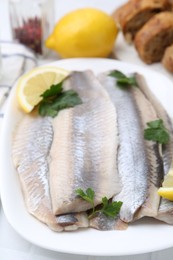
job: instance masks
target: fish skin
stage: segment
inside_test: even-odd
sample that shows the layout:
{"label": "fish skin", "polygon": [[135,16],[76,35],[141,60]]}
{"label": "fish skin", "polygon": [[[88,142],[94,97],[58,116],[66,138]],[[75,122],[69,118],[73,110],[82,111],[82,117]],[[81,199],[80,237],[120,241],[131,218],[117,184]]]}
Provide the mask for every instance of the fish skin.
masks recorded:
{"label": "fish skin", "polygon": [[[106,75],[108,74],[99,74],[99,79],[108,92],[117,110],[118,121],[119,137],[118,163],[118,169],[122,184],[122,189],[120,193],[114,196],[113,200],[123,202],[120,212],[120,220],[127,222],[131,222],[145,215],[147,216],[156,215],[159,202],[158,199],[155,207],[150,210],[150,204],[148,200],[150,196],[150,184],[154,190],[153,193],[157,199],[157,194],[155,186],[160,182],[160,176],[155,176],[154,171],[151,180],[149,177],[149,173],[154,170],[151,167],[151,160],[149,152],[154,148],[152,155],[156,164],[159,156],[159,165],[156,172],[160,169],[161,165],[160,156],[158,152],[158,148],[156,144],[152,142],[150,143],[144,139],[144,123],[147,121],[151,121],[157,118],[155,113],[151,105],[137,88],[133,87],[127,90],[123,90],[116,86],[116,80],[112,77]],[[150,113],[146,115],[145,120],[141,118],[141,112],[139,109],[140,104],[136,101],[139,97],[136,96],[140,96],[140,103],[142,100],[144,104],[150,107]],[[148,148],[145,150],[146,143]],[[143,205],[142,211],[140,210]]]}
{"label": "fish skin", "polygon": [[[141,207],[137,213],[135,217],[137,219],[142,217],[145,216],[155,217],[157,215],[160,202],[160,196],[159,196],[157,191],[161,184],[163,179],[163,171],[164,173],[162,157],[160,153],[160,145],[156,142],[152,141],[144,140],[144,145],[147,156],[147,158],[149,170],[147,174],[147,180],[148,184],[146,201],[145,202]],[[153,106],[152,105],[139,89],[140,88],[134,88],[134,86],[131,90],[133,96],[137,107],[138,112],[140,116],[141,126],[142,129],[145,129],[147,126],[147,122],[153,121],[158,119],[157,114]]]}
{"label": "fish skin", "polygon": [[170,140],[168,144],[164,145],[163,146],[162,150],[164,167],[164,173],[167,174],[171,166],[173,158],[173,126],[170,118],[167,112],[159,101],[149,88],[147,84],[147,83],[142,75],[138,73],[135,73],[135,78],[139,87],[139,88],[150,102],[151,102],[157,114],[158,118],[162,119],[164,124],[164,125],[168,131],[170,136]]}
{"label": "fish skin", "polygon": [[62,231],[61,226],[57,225],[56,220],[52,212],[51,207],[51,202],[49,192],[49,188],[47,176],[48,168],[48,162],[47,158],[52,143],[53,133],[52,125],[51,121],[47,118],[42,118],[30,115],[26,115],[19,125],[15,133],[14,138],[12,150],[14,164],[17,170],[19,178],[27,209],[29,212],[31,214],[38,219],[49,226],[54,230],[58,231]]}
{"label": "fish skin", "polygon": [[[128,91],[124,91],[116,87],[116,82],[114,78],[107,76],[107,74],[100,74],[98,77],[100,81],[107,91],[110,96],[113,103],[117,110],[118,123],[119,137],[118,160],[118,170],[122,185],[122,189],[119,194],[114,197],[113,200],[123,202],[120,212],[120,218],[122,221],[129,222],[133,221],[134,215],[136,212],[144,202],[146,198],[147,182],[145,177],[148,170],[147,159],[143,149],[142,148],[144,145],[140,128],[139,120],[137,112],[132,98]],[[143,159],[141,162],[141,157]],[[135,175],[138,173],[138,176]],[[131,177],[129,180],[129,176]]]}
{"label": "fish skin", "polygon": [[75,213],[68,213],[70,214],[56,216],[56,220],[58,224],[62,227],[63,227],[63,230],[68,231],[73,231],[78,229],[79,228],[85,228],[89,226],[89,222],[87,213],[85,212],[81,212],[83,213],[79,213],[73,214]]}
{"label": "fish skin", "polygon": [[73,88],[78,93],[83,102],[82,104],[66,110],[60,111],[59,115],[55,119],[53,125],[54,129],[59,129],[54,136],[54,141],[51,148],[50,155],[51,159],[50,164],[50,188],[52,200],[53,212],[57,215],[72,212],[76,212],[85,211],[91,208],[91,204],[77,196],[75,190],[80,188],[84,190],[91,187],[95,192],[94,204],[97,205],[101,203],[102,197],[106,196],[110,198],[120,190],[120,186],[117,173],[116,158],[118,142],[117,139],[116,111],[104,89],[96,79],[93,73],[89,71],[83,72],[74,72],[65,83],[65,89]]}
{"label": "fish skin", "polygon": [[[91,102],[89,101],[91,100],[101,98],[102,98],[110,102],[110,100],[109,96],[99,82],[97,78],[91,70],[87,70],[83,72],[81,72],[75,71],[71,73],[69,77],[64,81],[63,85],[63,89],[66,90],[72,89],[77,92],[81,99],[83,103]],[[91,83],[92,81],[92,85]]]}
{"label": "fish skin", "polygon": [[90,224],[89,226],[96,229],[104,231],[113,230],[126,230],[128,228],[128,224],[124,222],[117,216],[114,218],[108,217],[103,214],[104,213],[99,213],[98,215],[90,220]]}
{"label": "fish skin", "polygon": [[157,216],[155,218],[168,224],[169,224],[173,225],[173,202],[163,198],[161,198],[161,202],[159,208]]}
{"label": "fish skin", "polygon": [[74,216],[76,222],[68,221],[67,215],[64,218],[64,222],[66,218],[66,226],[62,225],[62,223],[59,223],[52,211],[51,199],[50,197],[48,176],[49,168],[49,154],[50,148],[52,144],[53,139],[53,135],[52,118],[42,118],[32,113],[30,115],[26,115],[20,123],[17,128],[14,134],[14,138],[13,143],[12,152],[14,164],[17,170],[27,210],[31,214],[39,220],[49,226],[49,228],[55,231],[59,231],[76,229],[79,227],[84,227],[88,226],[88,219],[85,212]]}
{"label": "fish skin", "polygon": [[[162,150],[164,167],[164,177],[168,172],[171,167],[172,167],[173,163],[173,128],[171,120],[168,114],[162,105],[153,94],[150,89],[149,89],[145,80],[143,76],[137,73],[136,72],[135,77],[137,82],[140,89],[150,101],[153,105],[154,106],[158,116],[160,118],[163,120],[164,125],[168,131],[170,136],[170,140],[168,144],[164,145]],[[157,216],[155,218],[169,224],[173,224],[173,202],[163,198],[161,198]]]}

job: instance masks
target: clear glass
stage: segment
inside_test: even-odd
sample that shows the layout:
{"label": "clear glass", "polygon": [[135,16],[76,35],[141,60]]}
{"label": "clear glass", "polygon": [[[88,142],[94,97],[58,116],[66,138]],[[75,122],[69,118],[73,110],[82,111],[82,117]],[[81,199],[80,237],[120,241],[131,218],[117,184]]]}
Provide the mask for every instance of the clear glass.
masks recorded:
{"label": "clear glass", "polygon": [[33,50],[36,54],[46,56],[48,55],[49,51],[45,46],[45,41],[52,31],[54,24],[54,0],[10,0],[9,3],[10,13],[10,17],[12,32],[13,39],[14,39],[25,45]]}

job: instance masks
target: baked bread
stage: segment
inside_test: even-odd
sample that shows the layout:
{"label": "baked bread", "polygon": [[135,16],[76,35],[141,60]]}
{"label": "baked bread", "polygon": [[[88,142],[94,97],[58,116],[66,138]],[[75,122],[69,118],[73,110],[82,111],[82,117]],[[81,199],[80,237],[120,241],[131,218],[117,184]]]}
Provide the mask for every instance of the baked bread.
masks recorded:
{"label": "baked bread", "polygon": [[170,45],[173,43],[173,12],[161,12],[150,19],[137,33],[134,40],[134,43],[140,57],[145,63],[150,64],[152,63],[161,61],[162,58],[164,54],[165,49]]}
{"label": "baked bread", "polygon": [[169,3],[171,7],[171,10],[173,10],[173,0],[168,0]]}
{"label": "baked bread", "polygon": [[165,68],[170,72],[173,73],[173,43],[171,46],[167,47],[164,53],[164,55],[162,59],[162,63]]}
{"label": "baked bread", "polygon": [[168,1],[169,0],[130,0],[125,4],[121,6],[112,14],[115,21],[119,24],[122,31],[127,42],[130,43],[132,42],[134,38],[137,31],[153,16],[161,11],[170,10],[170,5]]}

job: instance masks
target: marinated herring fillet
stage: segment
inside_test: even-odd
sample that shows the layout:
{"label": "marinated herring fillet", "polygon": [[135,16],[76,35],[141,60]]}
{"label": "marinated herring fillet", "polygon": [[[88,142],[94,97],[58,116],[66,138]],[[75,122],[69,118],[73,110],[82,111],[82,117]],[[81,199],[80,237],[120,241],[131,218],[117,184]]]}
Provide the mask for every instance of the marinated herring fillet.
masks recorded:
{"label": "marinated herring fillet", "polygon": [[[153,217],[157,216],[160,201],[160,197],[158,194],[158,189],[161,185],[161,183],[163,179],[163,163],[161,155],[160,146],[158,143],[150,140],[144,140],[144,149],[146,153],[147,157],[148,165],[148,170],[147,177],[146,175],[148,185],[147,190],[146,199],[144,203],[138,211],[135,217],[136,219],[140,218],[144,216],[148,216]],[[140,116],[141,126],[141,130],[142,128],[143,132],[146,127],[148,122],[157,120],[158,119],[157,114],[152,105],[145,97],[141,91],[137,88],[133,88],[131,89],[134,99],[135,103],[137,107],[138,112]]]}
{"label": "marinated herring fillet", "polygon": [[[113,200],[124,201],[120,213],[120,219],[126,222],[130,222],[137,218],[144,216],[156,216],[159,203],[159,197],[157,195],[157,188],[161,181],[160,170],[162,167],[162,162],[160,158],[159,149],[155,143],[144,140],[144,125],[147,121],[151,121],[158,118],[157,117],[151,105],[137,88],[133,87],[129,89],[121,89],[116,86],[116,80],[112,77],[108,76],[105,74],[100,74],[98,78],[109,94],[117,110],[119,138],[118,161],[118,169],[122,185],[122,189],[120,193],[114,196]],[[137,217],[136,215],[144,204],[147,203],[145,210],[145,214],[141,212]],[[158,199],[154,202],[156,196]],[[151,197],[154,193],[154,198]]]}
{"label": "marinated herring fillet", "polygon": [[58,215],[73,212],[85,211],[91,208],[91,204],[83,200],[76,195],[76,190],[80,188],[84,190],[91,187],[95,192],[95,198],[94,202],[96,206],[102,202],[102,197],[106,196],[108,199],[114,196],[120,189],[120,185],[117,170],[116,160],[118,143],[117,132],[117,126],[116,111],[106,92],[92,72],[88,71],[84,72],[74,72],[65,82],[64,89],[72,88],[78,93],[84,104],[82,104],[70,109],[63,110],[59,114],[53,121],[54,137],[50,153],[50,189],[54,214]]}
{"label": "marinated herring fillet", "polygon": [[[164,175],[166,175],[171,167],[173,158],[173,128],[172,123],[169,116],[166,111],[161,104],[153,94],[150,89],[149,89],[145,80],[143,76],[137,73],[136,72],[135,77],[137,82],[140,89],[145,95],[152,103],[158,115],[158,117],[162,119],[167,130],[169,131],[170,139],[169,143],[163,146],[162,149],[162,153],[164,168]],[[173,202],[163,198],[161,198],[157,216],[156,217],[156,218],[169,224],[173,224]]]}
{"label": "marinated herring fillet", "polygon": [[88,216],[86,212],[82,212],[78,213],[72,213],[56,216],[56,222],[64,229],[62,230],[69,231],[73,231],[78,229],[79,228],[85,228],[89,226]]}
{"label": "marinated herring fillet", "polygon": [[173,202],[163,198],[161,198],[161,202],[159,207],[158,214],[155,218],[169,224],[173,225]]}
{"label": "marinated herring fillet", "polygon": [[170,140],[168,143],[168,144],[162,146],[162,153],[164,168],[164,173],[167,174],[171,166],[171,163],[173,159],[173,128],[171,120],[168,114],[162,105],[156,97],[148,87],[146,82],[143,76],[138,73],[135,73],[135,78],[137,82],[140,89],[146,97],[152,104],[156,112],[158,117],[163,120],[164,125],[167,130],[168,130],[170,138]]}
{"label": "marinated herring fillet", "polygon": [[122,221],[119,217],[119,215],[114,218],[108,217],[103,214],[104,213],[99,213],[96,217],[92,218],[89,223],[89,226],[96,229],[105,231],[108,230],[126,230],[128,228],[128,224]]}
{"label": "marinated herring fillet", "polygon": [[[143,77],[136,73],[135,78],[139,87],[131,87],[124,89],[117,87],[115,78],[108,76],[108,72],[99,74],[98,78],[91,71],[73,72],[63,83],[63,90],[72,89],[77,92],[83,103],[72,108],[61,110],[56,118],[40,117],[34,112],[25,116],[17,127],[14,136],[12,151],[14,164],[19,176],[21,186],[28,212],[47,225],[54,231],[68,231],[75,230],[81,227],[90,227],[102,230],[122,230],[127,228],[128,223],[145,216],[154,217],[169,224],[173,224],[173,202],[160,198],[157,192],[163,179],[163,173],[166,174],[170,168],[173,156],[173,133],[171,121],[163,107],[148,88]],[[78,188],[85,190],[90,187],[95,193],[94,205],[99,207],[103,197],[117,201],[123,202],[119,215],[114,218],[107,217],[101,212],[91,219],[88,219],[87,210],[91,209],[91,204],[79,197],[76,192]],[[170,142],[162,147],[155,142],[144,139],[144,130],[147,126],[147,122],[161,118],[170,135]]]}
{"label": "marinated herring fillet", "polygon": [[51,202],[49,192],[49,187],[47,175],[48,173],[48,156],[50,148],[52,143],[53,137],[53,130],[51,120],[47,118],[41,118],[36,116],[28,115],[23,119],[18,126],[15,133],[12,152],[14,164],[17,170],[21,185],[27,209],[33,215],[41,221],[47,224],[51,229],[59,231],[64,230],[61,226],[56,223],[56,219],[52,212],[51,206]]}
{"label": "marinated herring fillet", "polygon": [[58,218],[53,214],[49,189],[49,183],[48,179],[49,169],[49,153],[50,149],[53,139],[53,134],[52,120],[49,118],[42,118],[32,114],[24,117],[22,121],[19,125],[15,133],[13,145],[13,160],[18,173],[24,197],[26,205],[28,212],[44,223],[46,223],[53,231],[72,230],[76,229],[79,227],[88,227],[88,219],[86,213],[77,214],[73,214],[73,219],[68,216],[61,216],[61,219]]}
{"label": "marinated herring fillet", "polygon": [[144,144],[141,131],[141,127],[139,121],[139,115],[138,115],[131,95],[128,91],[124,91],[117,87],[116,86],[116,82],[114,78],[107,76],[107,74],[99,74],[99,79],[102,84],[108,92],[110,96],[113,103],[117,109],[118,127],[119,134],[119,138],[118,161],[117,159],[118,169],[122,185],[122,189],[120,193],[116,197],[115,195],[115,200],[119,200],[123,201],[120,213],[120,219],[126,222],[132,221],[136,212],[144,202],[146,198],[147,182],[146,176],[148,169],[146,156],[143,148]]}

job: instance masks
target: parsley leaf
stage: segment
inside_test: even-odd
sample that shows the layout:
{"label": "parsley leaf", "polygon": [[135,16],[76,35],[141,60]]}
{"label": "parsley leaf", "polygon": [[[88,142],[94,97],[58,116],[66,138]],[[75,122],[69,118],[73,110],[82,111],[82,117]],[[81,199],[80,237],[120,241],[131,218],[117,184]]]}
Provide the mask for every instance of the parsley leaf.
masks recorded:
{"label": "parsley leaf", "polygon": [[155,129],[164,127],[163,122],[163,121],[159,119],[160,120],[151,121],[146,124],[151,128]]}
{"label": "parsley leaf", "polygon": [[41,97],[46,98],[58,95],[59,94],[63,91],[62,87],[63,81],[55,85],[54,84],[41,95]]}
{"label": "parsley leaf", "polygon": [[76,92],[72,90],[63,91],[62,84],[64,83],[62,82],[55,85],[53,85],[41,95],[43,98],[43,99],[40,103],[38,109],[40,115],[43,116],[48,116],[55,117],[58,113],[61,110],[67,108],[73,107],[82,103],[81,99],[80,98]]}
{"label": "parsley leaf", "polygon": [[168,143],[170,138],[169,134],[167,130],[164,126],[162,118],[157,120],[153,121],[147,123],[148,129],[147,127],[144,131],[144,137],[146,140],[150,140],[155,141],[161,144],[166,144]]}
{"label": "parsley leaf", "polygon": [[82,189],[77,189],[76,192],[81,198],[87,201],[91,204],[93,205],[94,201],[95,192],[90,188],[88,188],[85,193]]}
{"label": "parsley leaf", "polygon": [[115,71],[111,71],[109,75],[110,76],[111,76],[117,79],[116,83],[117,83],[118,86],[122,88],[126,88],[130,86],[136,86],[136,87],[138,86],[136,80],[134,76],[128,77],[124,74],[121,72],[117,70],[113,70]]}
{"label": "parsley leaf", "polygon": [[105,215],[109,217],[113,217],[114,218],[119,212],[121,208],[122,204],[122,202],[121,201],[117,202],[111,202],[106,198],[108,197],[103,197],[102,200],[102,206],[99,210],[95,210],[94,204],[94,200],[95,192],[90,188],[88,188],[85,193],[82,189],[77,189],[76,192],[80,197],[88,202],[92,205],[92,212],[89,216],[89,220],[90,219],[96,215],[97,213],[101,212]]}
{"label": "parsley leaf", "polygon": [[38,110],[40,115],[44,117],[45,116],[55,117],[58,113],[52,106],[51,104],[46,102],[42,101],[39,106],[39,109]]}
{"label": "parsley leaf", "polygon": [[101,211],[106,215],[110,217],[115,217],[119,212],[121,208],[122,204],[122,202],[121,201],[117,202],[118,201],[111,202],[106,198],[108,197],[103,197],[105,198],[102,198],[103,207]]}

